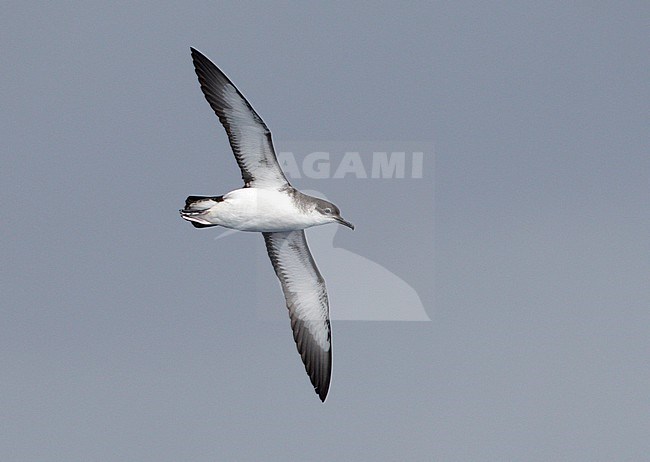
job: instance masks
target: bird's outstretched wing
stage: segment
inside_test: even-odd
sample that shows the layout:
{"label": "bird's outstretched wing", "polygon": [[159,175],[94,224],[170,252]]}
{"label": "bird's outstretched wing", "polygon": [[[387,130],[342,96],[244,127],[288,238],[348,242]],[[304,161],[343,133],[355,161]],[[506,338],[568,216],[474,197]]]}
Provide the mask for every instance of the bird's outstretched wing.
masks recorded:
{"label": "bird's outstretched wing", "polygon": [[205,97],[226,130],[234,155],[241,170],[243,179],[246,187],[252,187],[270,189],[279,189],[289,184],[276,158],[272,142],[271,133],[266,125],[245,98],[223,72],[206,57],[195,49],[191,48],[193,62],[198,79]]}
{"label": "bird's outstretched wing", "polygon": [[332,366],[332,350],[328,300],[325,282],[320,273],[310,252],[303,229],[289,232],[263,233],[268,253],[283,290],[290,316],[294,339],[307,372],[314,387],[321,400],[325,401],[329,389]]}

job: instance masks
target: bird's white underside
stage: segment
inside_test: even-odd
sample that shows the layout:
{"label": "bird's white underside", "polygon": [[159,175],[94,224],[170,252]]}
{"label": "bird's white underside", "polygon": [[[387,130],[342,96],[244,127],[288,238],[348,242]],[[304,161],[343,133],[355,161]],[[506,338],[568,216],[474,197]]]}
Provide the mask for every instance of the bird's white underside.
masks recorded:
{"label": "bird's white underside", "polygon": [[281,232],[302,229],[326,223],[330,221],[320,213],[301,210],[297,208],[289,195],[285,192],[275,190],[255,188],[242,188],[230,192],[224,195],[222,202],[214,202],[212,206],[199,216],[185,218],[191,221],[195,221],[205,224],[219,225],[225,227],[242,231],[265,232]]}

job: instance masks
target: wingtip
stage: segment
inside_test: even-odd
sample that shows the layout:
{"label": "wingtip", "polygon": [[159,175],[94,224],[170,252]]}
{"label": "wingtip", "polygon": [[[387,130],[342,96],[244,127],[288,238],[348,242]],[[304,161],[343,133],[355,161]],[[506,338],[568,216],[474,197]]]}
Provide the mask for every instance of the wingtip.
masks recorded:
{"label": "wingtip", "polygon": [[318,393],[319,398],[323,404],[326,400],[328,395],[328,391],[326,390],[327,391]]}
{"label": "wingtip", "polygon": [[320,400],[324,403],[327,399],[330,387],[331,381],[331,374],[329,374],[325,381],[316,385],[314,383],[314,389],[318,396]]}

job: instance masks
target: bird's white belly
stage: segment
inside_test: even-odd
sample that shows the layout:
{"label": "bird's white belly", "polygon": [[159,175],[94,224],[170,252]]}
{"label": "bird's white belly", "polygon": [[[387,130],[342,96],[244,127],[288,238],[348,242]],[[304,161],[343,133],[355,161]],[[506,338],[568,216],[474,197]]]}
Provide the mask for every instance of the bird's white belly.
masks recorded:
{"label": "bird's white belly", "polygon": [[278,191],[253,188],[244,188],[232,191],[223,196],[223,200],[212,207],[206,215],[210,222],[226,227],[243,231],[272,232],[287,231],[306,228],[317,224],[312,217],[296,207],[288,194]]}

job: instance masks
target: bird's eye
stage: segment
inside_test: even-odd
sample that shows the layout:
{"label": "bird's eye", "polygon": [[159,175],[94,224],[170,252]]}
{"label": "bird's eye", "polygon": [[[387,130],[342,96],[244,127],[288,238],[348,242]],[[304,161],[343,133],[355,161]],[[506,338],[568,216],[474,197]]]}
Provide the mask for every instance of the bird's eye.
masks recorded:
{"label": "bird's eye", "polygon": [[324,209],[324,211],[326,214],[330,214],[332,212],[331,208],[328,207]]}

